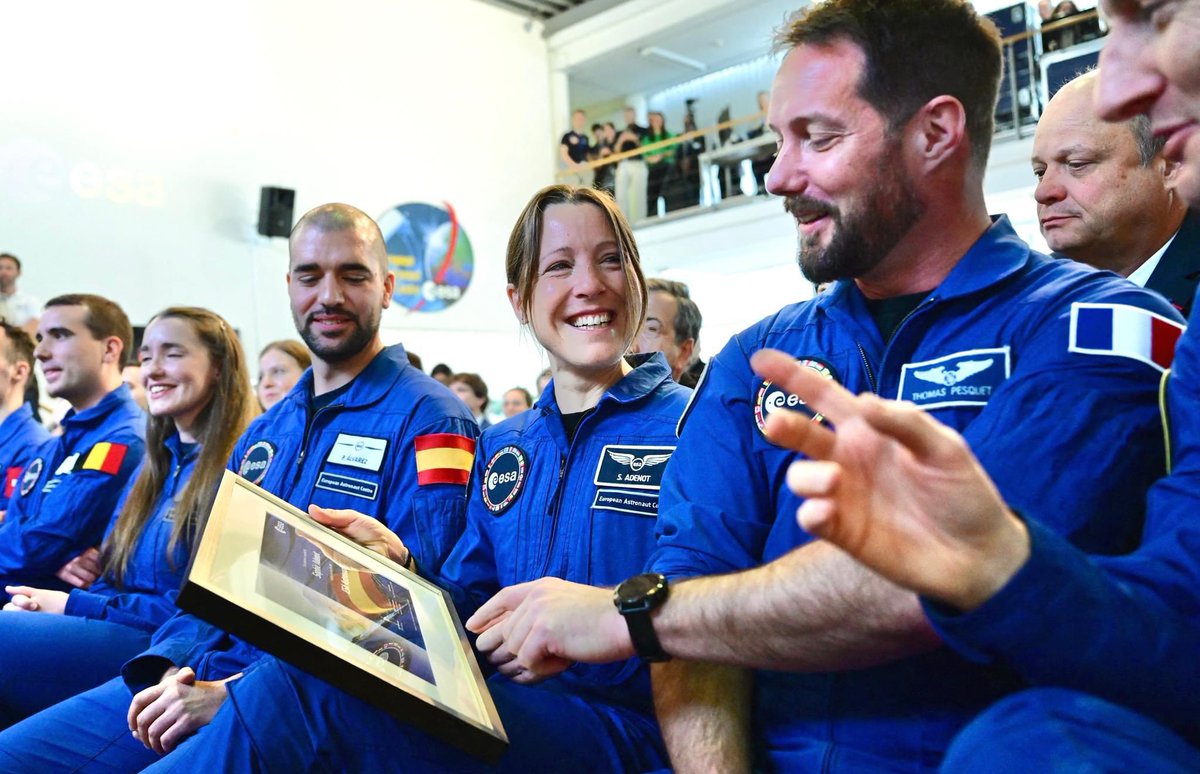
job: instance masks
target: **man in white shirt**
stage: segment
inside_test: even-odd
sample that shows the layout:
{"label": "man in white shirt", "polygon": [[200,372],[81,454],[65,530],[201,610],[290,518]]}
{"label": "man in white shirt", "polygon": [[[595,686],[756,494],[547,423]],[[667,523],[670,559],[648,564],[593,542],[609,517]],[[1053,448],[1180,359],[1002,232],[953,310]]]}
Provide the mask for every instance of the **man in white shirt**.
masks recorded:
{"label": "man in white shirt", "polygon": [[1051,100],[1037,126],[1031,162],[1038,183],[1035,193],[1041,230],[1050,248],[1062,256],[1115,272],[1166,297],[1185,317],[1189,312],[1200,269],[1200,215],[1192,213],[1173,188],[1178,166],[1162,157],[1162,141],[1151,134],[1149,122],[1142,115],[1120,125],[1101,121],[1096,115],[1093,96],[1097,74],[1093,70],[1064,85]]}
{"label": "man in white shirt", "polygon": [[21,261],[15,256],[4,252],[0,257],[0,318],[23,328],[32,336],[36,334],[41,302],[29,294],[22,293],[17,290],[16,282],[21,273]]}

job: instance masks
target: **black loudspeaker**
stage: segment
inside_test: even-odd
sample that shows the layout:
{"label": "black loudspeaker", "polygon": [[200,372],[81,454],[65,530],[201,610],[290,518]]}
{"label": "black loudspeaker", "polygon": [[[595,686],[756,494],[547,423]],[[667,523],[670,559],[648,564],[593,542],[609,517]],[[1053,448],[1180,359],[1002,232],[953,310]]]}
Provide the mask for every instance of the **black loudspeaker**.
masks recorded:
{"label": "black loudspeaker", "polygon": [[273,237],[286,237],[290,235],[293,223],[293,210],[295,198],[295,191],[291,189],[268,187],[262,187],[261,192],[258,226],[258,233],[264,236]]}

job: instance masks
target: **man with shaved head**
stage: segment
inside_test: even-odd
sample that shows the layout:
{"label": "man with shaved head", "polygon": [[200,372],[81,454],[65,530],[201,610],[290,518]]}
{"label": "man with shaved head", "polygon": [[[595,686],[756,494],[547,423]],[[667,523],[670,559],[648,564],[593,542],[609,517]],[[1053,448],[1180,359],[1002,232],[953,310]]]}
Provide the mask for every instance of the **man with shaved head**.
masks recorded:
{"label": "man with shaved head", "polygon": [[1163,140],[1152,135],[1148,119],[1140,115],[1121,123],[1110,123],[1097,118],[1094,101],[1097,72],[1084,73],[1061,88],[1048,105],[1036,129],[1032,159],[1033,172],[1039,181],[1035,193],[1041,230],[1051,249],[1068,258],[1119,274],[1164,296],[1186,316],[1200,273],[1200,215],[1191,212],[1173,187],[1179,165],[1162,157]]}
{"label": "man with shaved head", "polygon": [[[390,305],[394,280],[388,269],[384,240],[373,219],[346,204],[326,204],[305,214],[290,235],[287,282],[294,324],[313,355],[312,366],[285,398],[250,426],[235,448],[228,468],[332,527],[341,524],[347,509],[383,520],[411,549],[407,562],[435,575],[465,524],[465,490],[479,428],[464,405],[446,388],[410,365],[402,345],[385,347],[379,334],[382,311]],[[267,662],[259,650],[190,615],[180,612],[155,633],[150,649],[123,666],[121,676],[29,718],[0,734],[0,770],[59,770],[102,765],[119,770],[142,770],[205,725],[226,699],[226,683]],[[272,659],[266,668],[280,669]]]}

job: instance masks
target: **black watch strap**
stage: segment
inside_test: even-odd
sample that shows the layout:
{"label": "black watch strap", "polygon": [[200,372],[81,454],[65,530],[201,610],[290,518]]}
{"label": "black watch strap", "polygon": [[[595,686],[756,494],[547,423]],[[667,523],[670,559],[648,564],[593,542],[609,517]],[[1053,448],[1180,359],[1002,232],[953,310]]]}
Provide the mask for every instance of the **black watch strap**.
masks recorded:
{"label": "black watch strap", "polygon": [[664,651],[654,629],[650,610],[624,614],[634,648],[640,658],[647,662],[664,662],[670,660],[670,656]]}
{"label": "black watch strap", "polygon": [[629,578],[617,587],[614,593],[614,603],[626,622],[633,647],[641,659],[648,662],[660,662],[669,660],[670,656],[663,649],[653,626],[652,612],[666,601],[669,589],[667,577],[656,573],[646,573]]}

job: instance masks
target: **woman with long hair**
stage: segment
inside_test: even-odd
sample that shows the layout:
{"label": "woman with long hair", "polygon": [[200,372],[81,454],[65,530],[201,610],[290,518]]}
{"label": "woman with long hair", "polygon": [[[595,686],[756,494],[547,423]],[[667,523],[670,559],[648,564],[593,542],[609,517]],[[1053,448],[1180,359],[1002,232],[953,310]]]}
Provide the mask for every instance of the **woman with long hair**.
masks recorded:
{"label": "woman with long hair", "polygon": [[175,611],[175,600],[195,537],[206,517],[233,446],[257,410],[241,345],[229,323],[206,309],[173,306],[155,315],[148,325],[138,354],[149,406],[145,459],[114,517],[100,551],[101,577],[89,588],[66,592],[20,586],[6,587],[13,600],[0,613],[0,725],[8,725],[55,702],[96,685],[118,672],[124,662],[148,646],[153,631]]}
{"label": "woman with long hair", "polygon": [[[654,547],[658,486],[675,444],[675,426],[691,393],[674,383],[662,354],[626,356],[645,315],[647,292],[631,230],[610,196],[594,189],[557,185],[543,189],[527,204],[510,237],[507,261],[508,292],[515,315],[548,353],[553,378],[534,407],[483,432],[475,455],[466,531],[434,580],[448,589],[463,619],[505,586],[549,576],[592,586],[611,586],[642,570]],[[524,685],[505,667],[487,681],[509,739],[509,748],[494,769],[275,657],[267,657],[227,684],[229,697],[201,736],[192,737],[173,752],[194,768],[371,771],[402,767],[416,771],[645,771],[669,767],[653,712],[648,667],[638,659],[610,665],[579,665],[538,685]],[[381,522],[352,512],[309,508],[315,519],[405,564],[410,552]]]}

